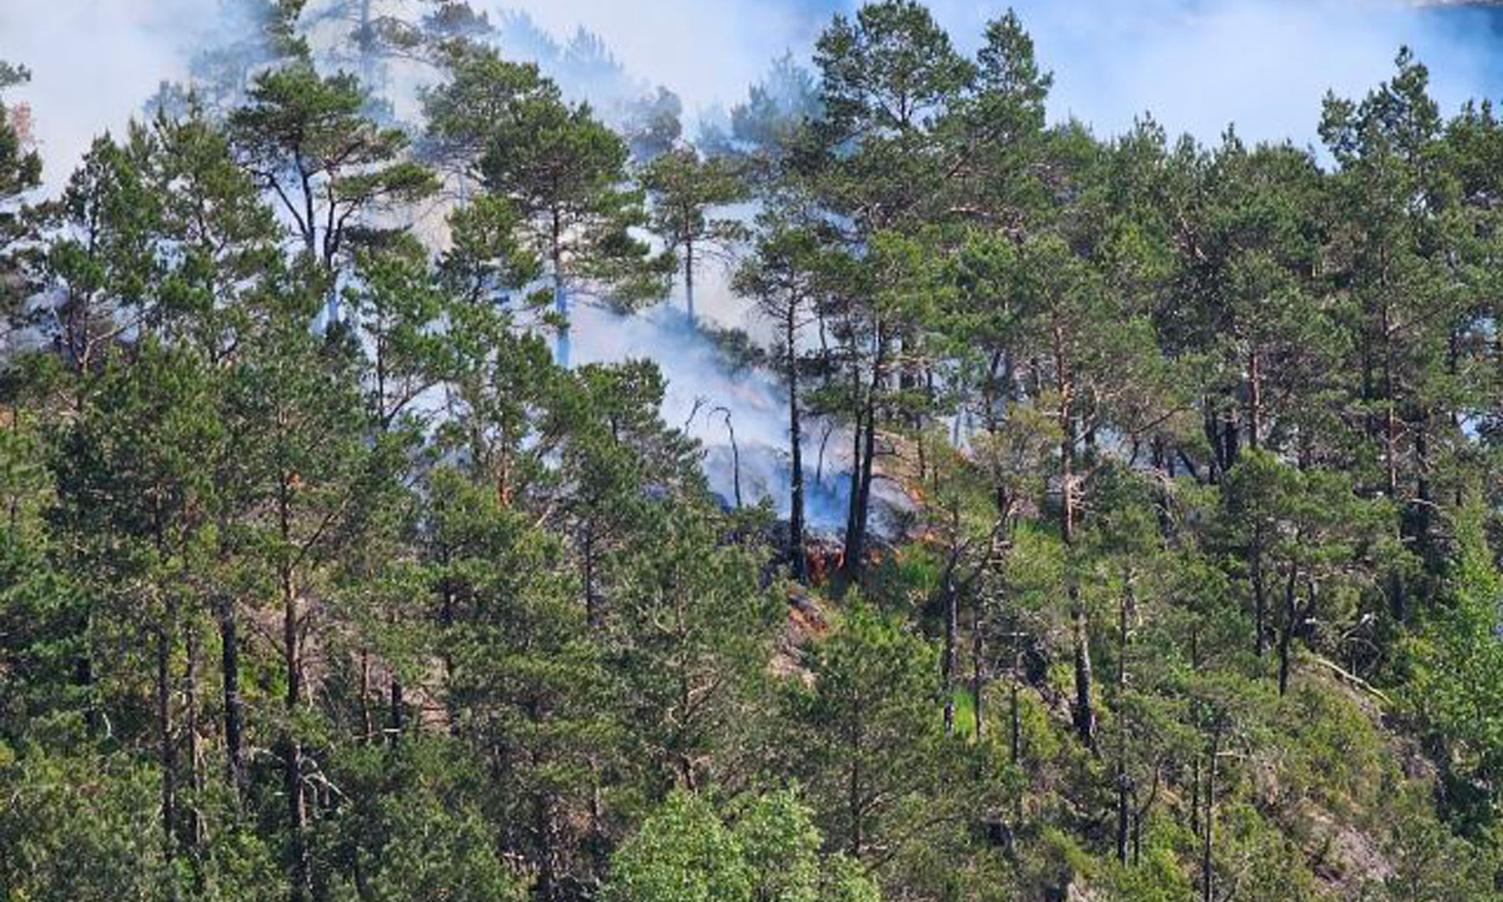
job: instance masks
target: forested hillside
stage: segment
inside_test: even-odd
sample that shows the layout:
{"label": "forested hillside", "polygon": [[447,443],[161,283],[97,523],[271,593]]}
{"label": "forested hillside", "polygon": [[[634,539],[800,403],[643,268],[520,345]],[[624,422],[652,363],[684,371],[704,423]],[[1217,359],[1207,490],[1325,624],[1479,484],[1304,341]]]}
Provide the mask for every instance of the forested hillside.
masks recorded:
{"label": "forested hillside", "polygon": [[[1409,52],[1367,96],[1325,100],[1320,148],[1175,139],[1149,119],[1113,138],[1044,116],[1052,79],[1017,16],[997,18],[965,55],[917,0],[878,0],[826,24],[807,70],[787,56],[719,123],[690,136],[671,92],[585,99],[506,51],[526,21],[494,21],[459,1],[241,0],[221,46],[204,50],[190,84],[166,84],[126,133],[101,134],[61,191],[49,192],[19,104],[0,108],[0,887],[9,899],[569,900],[573,901],[1486,899],[1503,896],[1503,442],[1503,125],[1486,102],[1443,113]],[[751,486],[733,399],[708,399],[732,454],[713,456],[662,410],[666,379],[653,359],[570,365],[571,316],[590,309],[632,317],[672,295],[687,305],[661,356],[709,341],[728,380],[772,384],[781,406],[775,492]],[[553,63],[613,85],[608,52],[581,35]],[[744,333],[695,315],[709,292],[749,313]],[[30,77],[19,58],[0,68],[0,93]]]}

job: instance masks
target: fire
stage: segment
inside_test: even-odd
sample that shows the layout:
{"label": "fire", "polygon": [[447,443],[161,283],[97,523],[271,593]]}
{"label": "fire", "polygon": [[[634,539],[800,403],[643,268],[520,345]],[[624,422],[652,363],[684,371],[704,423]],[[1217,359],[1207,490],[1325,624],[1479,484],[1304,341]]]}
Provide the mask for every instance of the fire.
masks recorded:
{"label": "fire", "polygon": [[805,544],[805,551],[811,585],[819,585],[824,583],[844,566],[844,545],[831,537],[810,537]]}

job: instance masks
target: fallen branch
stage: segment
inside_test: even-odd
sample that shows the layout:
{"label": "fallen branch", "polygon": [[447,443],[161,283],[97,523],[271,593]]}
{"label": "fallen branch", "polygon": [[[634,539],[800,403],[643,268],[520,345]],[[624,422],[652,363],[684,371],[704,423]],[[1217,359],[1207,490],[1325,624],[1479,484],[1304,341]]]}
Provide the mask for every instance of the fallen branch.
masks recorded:
{"label": "fallen branch", "polygon": [[1313,656],[1313,660],[1330,670],[1345,681],[1370,694],[1385,704],[1392,704],[1391,700],[1385,693],[1362,678],[1348,671],[1326,658],[1319,656]]}

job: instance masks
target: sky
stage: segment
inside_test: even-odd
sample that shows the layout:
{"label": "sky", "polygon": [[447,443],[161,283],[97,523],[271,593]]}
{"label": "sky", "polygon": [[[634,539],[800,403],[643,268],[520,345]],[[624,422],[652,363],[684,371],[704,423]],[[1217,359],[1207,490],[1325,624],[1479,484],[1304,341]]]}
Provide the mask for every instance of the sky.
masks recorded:
{"label": "sky", "polygon": [[[1312,143],[1322,94],[1359,95],[1387,76],[1399,44],[1412,45],[1433,71],[1436,94],[1449,110],[1467,97],[1490,96],[1503,88],[1496,19],[1474,10],[1419,10],[1408,0],[1013,0],[1037,42],[1039,57],[1057,79],[1049,108],[1055,120],[1075,115],[1105,135],[1121,130],[1147,110],[1169,129],[1212,141],[1234,120],[1243,137]],[[70,168],[95,132],[106,127],[118,130],[163,79],[181,78],[194,48],[223,34],[216,0],[0,0],[0,58],[24,63],[35,71],[35,82],[20,94],[35,107],[37,128],[54,175]],[[853,8],[855,0],[479,0],[494,9],[521,8],[547,29],[564,37],[582,25],[600,34],[633,75],[677,90],[690,111],[734,103],[785,49],[806,57],[815,36],[833,11]],[[973,51],[986,21],[1008,6],[995,0],[932,0],[931,7],[961,48]]]}
{"label": "sky", "polygon": [[[1105,134],[1125,129],[1136,115],[1149,111],[1170,129],[1213,141],[1233,119],[1244,137],[1313,142],[1321,98],[1327,90],[1358,96],[1389,75],[1399,45],[1413,46],[1433,71],[1437,96],[1450,108],[1467,98],[1495,93],[1503,86],[1495,60],[1503,38],[1490,27],[1490,14],[1471,10],[1424,10],[1411,0],[967,0],[931,0],[928,4],[962,50],[975,50],[987,21],[1013,6],[1036,39],[1039,58],[1057,79],[1050,109],[1056,120],[1075,115]],[[517,3],[548,29],[564,35],[582,24],[600,34],[632,73],[676,89],[691,109],[735,101],[784,49],[804,56],[831,12],[855,8],[850,0],[527,0]]]}

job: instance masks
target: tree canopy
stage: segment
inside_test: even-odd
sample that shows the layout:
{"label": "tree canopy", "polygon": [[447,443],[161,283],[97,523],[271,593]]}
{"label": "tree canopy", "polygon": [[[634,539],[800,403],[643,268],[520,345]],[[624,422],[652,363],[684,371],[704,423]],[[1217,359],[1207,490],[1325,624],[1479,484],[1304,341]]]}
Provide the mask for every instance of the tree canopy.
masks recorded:
{"label": "tree canopy", "polygon": [[[553,45],[525,16],[491,18],[462,2],[247,2],[229,5],[239,26],[123,132],[103,133],[50,197],[19,105],[0,113],[0,890],[10,899],[576,900],[1494,899],[1503,883],[1503,444],[1503,306],[1499,306],[1503,125],[1485,101],[1444,111],[1411,51],[1363,98],[1325,98],[1320,149],[1174,137],[1148,115],[1117,136],[1046,116],[1052,77],[1017,14],[956,37],[918,0],[876,0],[828,19],[805,67],[785,55],[725,118],[686,139],[677,96],[645,87],[623,100],[623,70],[593,34]],[[606,327],[655,337],[616,361],[571,365],[568,341],[579,303],[599,304]],[[664,405],[677,392],[711,367],[736,390],[679,416]],[[689,315],[631,320],[682,286]],[[713,454],[695,425],[712,410],[731,453]],[[30,73],[0,62],[0,102]],[[538,64],[508,56],[523,37],[538,45]]]}

